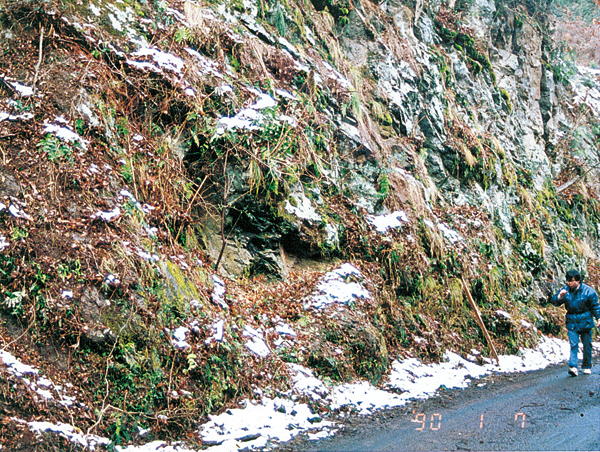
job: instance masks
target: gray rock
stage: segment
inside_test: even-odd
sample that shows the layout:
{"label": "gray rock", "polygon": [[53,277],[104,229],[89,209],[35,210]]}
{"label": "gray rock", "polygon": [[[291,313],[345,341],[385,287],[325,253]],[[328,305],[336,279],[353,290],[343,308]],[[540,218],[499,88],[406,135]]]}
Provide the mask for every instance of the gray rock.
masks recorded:
{"label": "gray rock", "polygon": [[22,189],[15,177],[8,170],[4,169],[0,169],[0,199],[8,197],[19,198],[21,194]]}

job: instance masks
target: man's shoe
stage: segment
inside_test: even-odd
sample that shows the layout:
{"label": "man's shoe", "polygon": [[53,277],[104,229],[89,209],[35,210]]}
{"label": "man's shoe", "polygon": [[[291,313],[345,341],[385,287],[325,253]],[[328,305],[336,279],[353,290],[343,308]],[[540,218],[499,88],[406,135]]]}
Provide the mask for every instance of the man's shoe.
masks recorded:
{"label": "man's shoe", "polygon": [[572,376],[574,377],[578,375],[578,369],[575,367],[570,367],[568,372],[570,376]]}
{"label": "man's shoe", "polygon": [[587,368],[583,370],[583,373],[587,375],[591,375],[591,369],[587,369]]}

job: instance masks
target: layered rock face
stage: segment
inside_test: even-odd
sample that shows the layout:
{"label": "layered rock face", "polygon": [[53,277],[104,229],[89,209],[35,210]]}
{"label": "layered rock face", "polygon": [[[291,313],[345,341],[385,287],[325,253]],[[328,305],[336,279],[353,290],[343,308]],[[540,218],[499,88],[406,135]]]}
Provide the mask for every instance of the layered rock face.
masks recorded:
{"label": "layered rock face", "polygon": [[[598,253],[565,256],[555,232],[573,227],[555,214],[562,204],[570,211],[573,197],[595,212],[598,193],[597,172],[595,74],[555,58],[560,44],[551,40],[555,18],[542,8],[516,2],[504,5],[487,0],[452,6],[442,2],[400,2],[312,5],[301,24],[322,39],[317,43],[313,34],[294,33],[292,23],[285,36],[298,42],[288,50],[298,66],[304,69],[326,104],[322,118],[334,139],[328,142],[326,153],[327,178],[322,181],[339,189],[365,215],[388,214],[399,206],[411,211],[415,218],[429,218],[434,224],[444,220],[432,214],[432,209],[456,209],[462,206],[478,208],[498,230],[495,241],[500,253],[517,254],[520,258],[544,261],[542,265],[524,263],[534,268],[533,283],[549,268],[550,278],[557,277],[569,266],[586,266],[586,259]],[[286,265],[275,250],[280,244],[288,254],[317,257],[343,247],[344,227],[329,213],[319,188],[311,190],[306,182],[289,188],[286,202],[290,231],[277,231],[270,243],[264,243],[267,253],[257,250],[239,253],[234,260],[262,257],[272,263],[271,270],[284,276]],[[597,214],[580,217],[585,245],[597,251]],[[317,57],[306,55],[315,51],[334,62],[339,74]],[[535,225],[519,224],[524,215],[538,218]],[[246,26],[259,20],[257,15],[241,15]],[[255,36],[273,45],[278,40],[255,31]],[[240,237],[247,237],[254,232],[242,231]],[[576,178],[577,185],[562,186]],[[234,265],[237,275],[244,266]],[[248,186],[237,187],[245,194]]]}

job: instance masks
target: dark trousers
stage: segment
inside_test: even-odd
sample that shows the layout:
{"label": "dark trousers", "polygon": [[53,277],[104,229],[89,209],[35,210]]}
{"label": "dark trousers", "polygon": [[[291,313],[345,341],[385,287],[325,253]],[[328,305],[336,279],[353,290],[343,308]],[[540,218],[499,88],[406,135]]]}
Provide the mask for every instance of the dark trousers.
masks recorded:
{"label": "dark trousers", "polygon": [[591,369],[592,365],[592,332],[590,328],[586,330],[574,331],[568,330],[568,335],[570,346],[570,358],[568,363],[569,367],[578,367],[578,351],[580,338],[583,345],[583,356],[582,369]]}

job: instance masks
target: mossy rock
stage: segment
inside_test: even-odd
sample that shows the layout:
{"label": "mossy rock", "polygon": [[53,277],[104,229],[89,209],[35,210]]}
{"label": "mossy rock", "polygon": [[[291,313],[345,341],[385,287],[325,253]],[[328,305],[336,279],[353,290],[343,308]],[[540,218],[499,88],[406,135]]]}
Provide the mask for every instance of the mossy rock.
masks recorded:
{"label": "mossy rock", "polygon": [[172,302],[171,304],[181,310],[185,310],[189,309],[189,302],[193,300],[200,300],[201,298],[195,285],[187,277],[177,264],[168,260],[158,263],[165,278],[164,294],[168,300]]}
{"label": "mossy rock", "polygon": [[387,347],[384,337],[370,322],[363,318],[356,318],[353,316],[338,320],[327,319],[314,348],[310,351],[307,364],[318,372],[321,376],[328,377],[336,381],[349,381],[357,377],[367,379],[374,385],[378,384],[383,376],[387,371],[389,364],[389,359]]}

